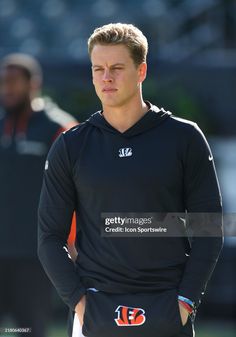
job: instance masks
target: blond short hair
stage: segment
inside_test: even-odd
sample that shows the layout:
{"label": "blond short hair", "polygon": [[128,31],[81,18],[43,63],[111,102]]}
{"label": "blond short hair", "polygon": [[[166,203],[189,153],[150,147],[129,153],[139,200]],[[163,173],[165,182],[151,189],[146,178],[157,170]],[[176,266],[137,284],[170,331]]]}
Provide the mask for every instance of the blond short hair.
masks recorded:
{"label": "blond short hair", "polygon": [[100,45],[118,45],[122,44],[128,48],[130,55],[134,62],[137,66],[146,61],[147,54],[148,50],[148,44],[147,39],[142,32],[138,28],[131,24],[115,23],[111,23],[95,29],[93,33],[88,40],[88,50],[90,57],[93,49],[95,45],[99,44]]}

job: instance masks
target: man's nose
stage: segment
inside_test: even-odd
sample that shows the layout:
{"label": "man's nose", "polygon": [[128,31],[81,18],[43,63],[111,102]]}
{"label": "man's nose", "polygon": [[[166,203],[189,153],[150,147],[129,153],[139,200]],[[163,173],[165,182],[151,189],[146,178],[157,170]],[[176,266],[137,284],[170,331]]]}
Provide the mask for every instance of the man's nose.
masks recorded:
{"label": "man's nose", "polygon": [[104,72],[103,77],[103,81],[106,82],[112,82],[112,78],[109,70],[107,69],[105,69]]}

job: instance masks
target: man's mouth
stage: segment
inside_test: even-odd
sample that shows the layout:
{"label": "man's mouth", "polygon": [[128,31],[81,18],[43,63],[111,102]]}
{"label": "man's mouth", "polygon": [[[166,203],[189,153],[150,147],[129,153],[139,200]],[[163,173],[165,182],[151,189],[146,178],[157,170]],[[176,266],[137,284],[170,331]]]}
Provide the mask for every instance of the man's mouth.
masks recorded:
{"label": "man's mouth", "polygon": [[114,88],[105,88],[101,91],[105,93],[110,93],[115,92],[118,90]]}

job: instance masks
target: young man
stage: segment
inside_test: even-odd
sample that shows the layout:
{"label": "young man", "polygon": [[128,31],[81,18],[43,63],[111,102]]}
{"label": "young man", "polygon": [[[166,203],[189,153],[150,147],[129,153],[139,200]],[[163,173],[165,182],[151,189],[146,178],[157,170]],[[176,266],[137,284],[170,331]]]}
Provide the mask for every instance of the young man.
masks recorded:
{"label": "young man", "polygon": [[[195,123],[175,117],[171,114],[143,100],[142,85],[147,73],[146,59],[148,47],[147,40],[140,30],[132,25],[118,23],[106,25],[95,30],[88,42],[92,65],[93,85],[102,104],[102,110],[94,114],[85,122],[60,136],[50,151],[46,165],[39,209],[39,257],[48,275],[62,298],[70,308],[70,318],[69,335],[99,337],[141,337],[194,336],[193,323],[196,309],[218,258],[222,245],[222,219],[213,215],[221,213],[221,198],[211,152],[204,136]],[[104,215],[114,214],[113,223],[120,219],[119,214],[135,215],[154,213],[159,217],[163,214],[179,213],[198,214],[191,219],[192,229],[201,234],[192,236],[191,243],[185,235],[174,235],[141,237],[104,234]],[[75,209],[77,216],[77,229],[76,244],[79,254],[74,265],[63,248],[69,233],[71,218]],[[214,237],[206,236],[210,223],[214,230]],[[185,226],[177,220],[175,225],[183,234]]]}
{"label": "young man", "polygon": [[[0,63],[0,206],[0,268],[1,272],[0,283],[0,326],[3,326],[3,320],[9,315],[14,321],[14,328],[19,327],[31,328],[31,337],[46,337],[46,329],[50,314],[51,285],[47,278],[37,258],[37,211],[43,175],[43,170],[48,151],[56,137],[67,128],[77,124],[74,118],[51,103],[44,104],[44,100],[40,96],[42,81],[42,70],[37,60],[28,55],[18,53],[7,55]],[[25,335],[23,331],[19,336]]]}

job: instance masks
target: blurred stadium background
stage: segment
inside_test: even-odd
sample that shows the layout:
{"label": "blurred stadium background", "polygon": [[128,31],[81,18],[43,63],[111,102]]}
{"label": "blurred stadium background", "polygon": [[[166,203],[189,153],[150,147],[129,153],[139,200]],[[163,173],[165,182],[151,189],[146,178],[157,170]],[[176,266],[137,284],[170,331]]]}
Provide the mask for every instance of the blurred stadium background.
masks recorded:
{"label": "blurred stadium background", "polygon": [[[49,97],[67,111],[75,115],[79,121],[85,120],[90,114],[99,109],[99,103],[95,95],[91,82],[90,65],[87,53],[87,39],[95,27],[111,22],[128,22],[136,24],[148,37],[150,44],[148,78],[144,85],[145,98],[171,111],[176,115],[196,121],[207,135],[214,153],[224,201],[225,222],[235,225],[236,201],[236,106],[235,102],[236,86],[236,1],[229,0],[53,0],[0,0],[0,58],[11,52],[20,52],[29,53],[39,59],[44,71],[44,95]],[[236,239],[228,234],[223,252],[198,315],[196,333],[198,337],[225,337],[236,336]],[[59,337],[66,336],[65,330],[67,310],[55,293],[53,294],[54,310],[49,337]]]}

